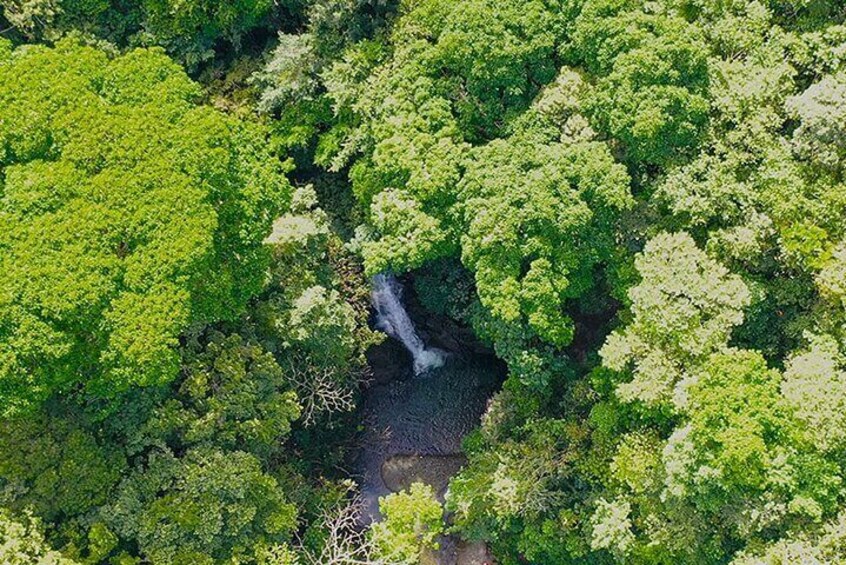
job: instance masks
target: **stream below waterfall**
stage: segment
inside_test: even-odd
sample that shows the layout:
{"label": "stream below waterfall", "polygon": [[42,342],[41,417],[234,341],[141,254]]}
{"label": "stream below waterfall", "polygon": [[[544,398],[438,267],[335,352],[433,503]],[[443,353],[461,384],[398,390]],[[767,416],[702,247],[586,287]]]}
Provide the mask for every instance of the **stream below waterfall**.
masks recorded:
{"label": "stream below waterfall", "polygon": [[[389,339],[374,348],[369,356],[375,383],[365,391],[362,407],[363,429],[356,467],[365,508],[363,519],[368,522],[380,519],[378,503],[380,497],[405,488],[415,481],[431,484],[442,501],[449,479],[466,462],[460,448],[463,437],[477,426],[490,398],[500,385],[504,374],[502,364],[491,355],[466,350],[454,351],[439,343],[428,343],[425,333],[421,336],[404,303],[402,285],[391,275],[374,276],[372,296],[375,315],[375,327],[388,334]],[[430,562],[445,565],[482,564],[489,560],[483,546],[469,546],[445,537],[440,551],[428,557]]]}

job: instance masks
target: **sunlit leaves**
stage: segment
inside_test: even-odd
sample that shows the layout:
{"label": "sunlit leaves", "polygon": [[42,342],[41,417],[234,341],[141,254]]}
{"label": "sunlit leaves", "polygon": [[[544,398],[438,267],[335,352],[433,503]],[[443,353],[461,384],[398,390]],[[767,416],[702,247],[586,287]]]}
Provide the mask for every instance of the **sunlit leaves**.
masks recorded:
{"label": "sunlit leaves", "polygon": [[0,548],[0,560],[7,565],[29,565],[36,563],[47,565],[78,565],[74,561],[64,558],[59,552],[52,550],[45,541],[41,528],[40,521],[29,513],[19,517],[14,516],[3,508],[0,512],[0,539],[4,540]]}
{"label": "sunlit leaves", "polygon": [[199,91],[179,67],[158,51],[135,51],[114,59],[97,50],[64,40],[54,49],[35,47],[23,50],[8,64],[0,65],[0,87],[4,184],[0,206],[5,222],[0,234],[3,308],[0,335],[5,350],[2,376],[5,410],[13,410],[57,390],[81,384],[100,396],[109,396],[135,385],[163,384],[176,376],[178,335],[190,324],[234,317],[263,284],[267,258],[261,244],[271,220],[288,200],[288,186],[279,164],[263,148],[263,132],[192,104]]}
{"label": "sunlit leaves", "polygon": [[573,144],[556,143],[540,144],[516,136],[512,139],[493,142],[475,152],[461,185],[464,200],[463,209],[468,226],[462,240],[462,261],[475,275],[480,299],[496,318],[508,323],[526,323],[546,341],[556,345],[566,345],[572,337],[570,323],[562,313],[565,300],[580,295],[591,283],[591,268],[608,253],[608,243],[601,234],[614,214],[629,205],[627,176],[602,145],[595,143]]}
{"label": "sunlit leaves", "polygon": [[812,85],[801,94],[789,100],[787,106],[792,115],[800,121],[799,127],[794,131],[793,140],[795,149],[800,157],[807,159],[816,165],[835,171],[841,171],[846,157],[846,130],[843,126],[846,118],[846,74],[827,76],[819,82]]}
{"label": "sunlit leaves", "polygon": [[743,281],[699,250],[690,236],[684,233],[671,234],[663,233],[651,240],[635,263],[641,278],[640,283],[630,290],[632,322],[609,337],[601,351],[604,365],[617,371],[632,370],[632,380],[618,386],[617,393],[623,400],[638,400],[655,406],[670,402],[676,384],[684,378],[687,370],[702,362],[710,353],[721,350],[727,345],[732,329],[743,321],[743,309],[750,303],[750,294]]}
{"label": "sunlit leaves", "polygon": [[588,112],[599,130],[621,142],[628,160],[634,164],[652,164],[663,165],[679,161],[696,147],[707,123],[709,106],[707,98],[708,79],[707,50],[697,30],[680,18],[651,13],[634,2],[610,0],[595,0],[587,3],[576,23],[571,56],[599,75],[596,93],[588,102]]}
{"label": "sunlit leaves", "polygon": [[436,538],[443,530],[442,508],[435,498],[434,490],[429,486],[421,483],[414,483],[408,490],[392,494],[380,499],[380,510],[384,516],[383,520],[374,524],[371,529],[372,538],[378,555],[391,563],[412,565],[420,561],[422,551],[437,547]]}
{"label": "sunlit leaves", "polygon": [[796,415],[806,426],[804,432],[807,437],[824,452],[842,447],[846,441],[846,374],[843,357],[838,351],[837,344],[830,336],[813,336],[810,349],[794,356],[788,362],[781,387],[786,400],[794,410]]}

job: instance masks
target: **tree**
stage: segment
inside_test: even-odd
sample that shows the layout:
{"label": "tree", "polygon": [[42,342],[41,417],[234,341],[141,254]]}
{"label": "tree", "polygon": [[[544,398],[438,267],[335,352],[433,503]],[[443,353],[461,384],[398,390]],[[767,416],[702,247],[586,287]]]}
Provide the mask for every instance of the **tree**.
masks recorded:
{"label": "tree", "polygon": [[40,31],[39,26],[51,27],[57,15],[62,12],[59,0],[23,0],[19,1],[7,1],[2,4],[2,14],[8,22],[22,33],[30,37],[37,36]]}
{"label": "tree", "polygon": [[383,562],[375,554],[374,543],[369,531],[360,527],[364,505],[363,500],[353,492],[354,484],[350,481],[345,484],[344,496],[341,500],[331,502],[322,512],[317,522],[318,536],[316,542],[307,538],[297,544],[297,554],[304,565],[379,565]]}
{"label": "tree", "polygon": [[758,353],[734,350],[712,355],[698,373],[686,392],[685,410],[689,417],[690,437],[700,452],[692,470],[704,484],[708,483],[710,470],[714,470],[714,477],[727,491],[734,488],[753,489],[765,489],[767,475],[776,456],[775,449],[789,444],[792,420],[780,396],[779,386],[782,375],[768,368],[764,359]]}
{"label": "tree", "polygon": [[294,35],[279,33],[278,44],[273,51],[263,69],[252,76],[251,81],[262,89],[258,105],[260,111],[270,113],[304,100],[308,101],[316,98],[320,85],[317,75],[319,62],[314,50],[314,37],[309,34]]}
{"label": "tree", "polygon": [[534,405],[524,419],[508,413],[514,409],[512,403],[520,400],[519,392],[510,387],[495,398],[484,420],[482,429],[466,439],[469,463],[451,480],[445,503],[452,522],[467,539],[486,541],[502,559],[523,557],[533,562],[578,563],[591,548],[581,537],[582,515],[572,509],[588,505],[580,491],[561,488],[578,474],[575,464],[583,457],[587,430],[581,424],[582,418],[569,420],[537,416],[546,412]]}
{"label": "tree", "polygon": [[731,561],[731,565],[764,565],[772,563],[800,563],[812,565],[833,565],[842,561],[846,556],[843,543],[846,536],[846,513],[841,511],[836,518],[825,523],[813,531],[783,538],[766,546],[762,550],[744,551]]}
{"label": "tree", "polygon": [[544,341],[557,346],[567,345],[572,338],[572,323],[563,312],[566,299],[581,296],[592,284],[592,270],[599,261],[608,260],[613,243],[603,238],[615,218],[632,204],[628,188],[628,176],[620,165],[614,163],[606,147],[596,142],[566,140],[557,143],[553,135],[560,136],[555,119],[565,124],[573,112],[556,112],[550,99],[556,94],[550,92],[536,103],[545,110],[536,120],[552,122],[549,132],[526,118],[527,125],[507,140],[497,140],[474,150],[459,187],[466,226],[462,238],[462,262],[475,274],[476,288],[482,304],[501,322],[516,326],[525,324]]}
{"label": "tree", "polygon": [[[13,26],[27,38],[55,41],[64,36],[81,33],[89,37],[106,40],[122,47],[129,45],[161,46],[192,70],[215,55],[214,48],[224,41],[236,49],[240,46],[242,35],[266,24],[275,6],[270,0],[247,0],[236,3],[213,0],[192,0],[185,2],[165,0],[8,0],[2,3],[2,12]],[[296,2],[283,2],[284,7],[296,13],[298,7]]]}
{"label": "tree", "polygon": [[[288,500],[281,477],[297,477],[296,472],[282,465],[287,437],[300,410],[288,378],[272,356],[256,344],[246,343],[242,337],[211,332],[185,347],[182,353],[182,378],[169,388],[143,389],[122,396],[105,417],[97,408],[68,408],[53,399],[40,416],[6,420],[0,439],[0,483],[6,490],[3,506],[22,510],[29,507],[52,527],[50,541],[61,543],[70,556],[95,563],[137,544],[146,558],[168,563],[196,554],[198,559],[243,551],[251,555],[262,539],[271,544],[288,538],[294,527],[295,508]],[[173,524],[160,530],[162,520]]]}
{"label": "tree", "polygon": [[4,419],[0,439],[0,483],[10,491],[3,499],[4,506],[20,511],[29,510],[42,519],[50,521],[62,518],[67,520],[84,515],[106,502],[114,486],[127,466],[126,460],[121,450],[103,441],[87,429],[85,418],[77,413],[61,414],[61,408],[54,406],[37,414],[31,414],[26,418]]}
{"label": "tree", "polygon": [[310,426],[316,419],[353,409],[359,382],[367,373],[363,351],[378,338],[367,324],[370,313],[369,290],[360,268],[343,248],[339,238],[332,230],[326,213],[317,207],[317,196],[312,185],[295,190],[290,213],[278,217],[266,242],[272,250],[274,265],[268,290],[255,305],[255,325],[251,330],[267,349],[275,353],[285,372],[286,378],[296,392],[302,405],[304,422]]}
{"label": "tree", "polygon": [[441,506],[437,501],[433,490],[430,486],[415,482],[405,491],[391,494],[380,499],[380,510],[384,517],[382,521],[374,523],[371,529],[371,533],[376,552],[380,558],[391,563],[412,565],[418,563],[423,550],[437,547],[437,538],[443,531],[443,512]]}
{"label": "tree", "polygon": [[788,360],[781,389],[786,401],[793,409],[796,416],[804,425],[805,433],[810,441],[822,451],[826,452],[842,448],[846,439],[846,373],[843,369],[844,361],[838,349],[836,341],[830,336],[812,336],[807,350],[799,352]]}
{"label": "tree", "polygon": [[738,2],[726,3],[716,0],[674,0],[671,5],[678,7],[679,12],[691,19],[695,20],[696,27],[701,29],[711,47],[724,58],[729,60],[740,54],[747,54],[757,48],[773,22],[773,10],[770,6],[771,2],[759,2],[755,0],[746,0]]}
{"label": "tree", "polygon": [[253,559],[261,549],[288,540],[296,527],[297,509],[290,503],[276,479],[262,471],[260,461],[250,454],[238,451],[226,453],[213,449],[193,449],[180,459],[165,451],[151,454],[144,468],[139,468],[122,483],[114,501],[102,510],[103,520],[122,538],[136,540],[141,553],[153,563],[212,563],[234,559]]}
{"label": "tree", "polygon": [[626,401],[639,400],[650,406],[656,407],[680,400],[673,395],[684,391],[677,388],[678,383],[686,384],[687,370],[705,361],[710,354],[725,348],[733,328],[743,322],[743,309],[751,302],[750,293],[743,281],[699,250],[691,237],[684,233],[671,234],[663,233],[650,240],[635,262],[641,281],[629,291],[631,322],[609,336],[601,350],[604,365],[616,371],[631,371],[632,379],[617,386],[617,396]]}
{"label": "tree", "polygon": [[824,244],[816,246],[815,255],[822,259],[820,269],[816,277],[816,284],[823,297],[829,301],[835,308],[846,309],[846,285],[844,285],[844,273],[846,273],[846,244],[841,243],[829,251],[825,248]]}
{"label": "tree", "polygon": [[452,208],[457,196],[453,188],[460,179],[462,163],[470,143],[487,141],[504,131],[504,125],[529,105],[543,83],[548,82],[556,73],[551,59],[558,39],[558,21],[565,16],[540,2],[471,0],[455,4],[426,1],[399,17],[390,40],[395,49],[389,59],[371,68],[370,79],[353,90],[340,74],[354,70],[349,63],[334,66],[325,82],[342,123],[335,129],[345,135],[340,156],[360,154],[350,168],[352,188],[368,217],[361,239],[367,272],[372,273],[389,268],[398,272],[419,267],[428,261],[457,254],[461,227]]}
{"label": "tree", "polygon": [[631,510],[629,503],[624,500],[616,500],[611,503],[601,498],[597,503],[597,509],[594,515],[591,545],[592,549],[608,549],[617,555],[624,556],[629,550],[634,541],[634,536],[631,531],[631,524],[629,518]]}
{"label": "tree", "polygon": [[846,74],[842,74],[827,76],[809,87],[799,95],[791,98],[787,101],[787,107],[792,116],[801,122],[793,135],[794,148],[798,155],[816,165],[837,172],[841,171],[846,157],[846,130],[843,125],[846,114]]}
{"label": "tree", "polygon": [[287,376],[272,355],[254,343],[247,343],[238,335],[225,336],[218,333],[210,333],[205,344],[193,343],[183,351],[183,368],[184,378],[179,384],[178,391],[154,409],[149,420],[138,428],[135,443],[169,445],[175,449],[196,445],[212,445],[227,449],[242,450],[266,459],[280,451],[294,421],[299,417],[301,410]]}
{"label": "tree", "polygon": [[[463,187],[467,194],[466,211],[468,230],[462,241],[463,262],[476,274],[477,289],[483,304],[491,310],[494,316],[515,323],[522,315],[543,339],[559,346],[568,343],[572,333],[560,317],[564,299],[580,295],[589,283],[582,280],[598,258],[577,245],[580,240],[587,239],[594,222],[627,205],[626,176],[615,168],[599,146],[534,146],[516,143],[511,147],[491,144],[478,154],[478,168],[473,167],[465,177]],[[519,155],[537,157],[537,170],[529,163],[521,163]],[[607,206],[610,210],[591,210],[592,202],[597,208]],[[598,255],[604,250],[600,247],[592,251]]]}
{"label": "tree", "polygon": [[588,104],[588,112],[599,131],[619,141],[626,152],[626,159],[633,165],[666,165],[676,161],[696,147],[708,121],[708,83],[707,50],[698,30],[680,18],[669,15],[648,13],[640,2],[622,2],[618,0],[593,0],[587,2],[575,23],[574,42],[570,49],[573,57],[599,76],[596,92]]}
{"label": "tree", "polygon": [[44,539],[38,519],[27,513],[20,519],[16,519],[4,509],[0,509],[0,561],[7,565],[77,565],[74,561],[65,558],[59,553],[49,548]]}
{"label": "tree", "polygon": [[263,287],[269,257],[261,242],[289,198],[289,187],[279,162],[265,149],[262,130],[192,103],[200,92],[179,67],[158,50],[137,50],[112,59],[103,52],[65,39],[53,49],[33,47],[0,56],[0,117],[5,125],[0,135],[2,198],[0,313],[0,393],[6,414],[35,405],[54,392],[83,387],[85,391],[106,398],[132,387],[171,382],[178,369],[177,337],[190,325],[234,318],[242,312],[246,301]]}
{"label": "tree", "polygon": [[240,43],[242,35],[262,24],[271,11],[274,5],[271,0],[246,0],[235,3],[218,0],[192,0],[188,2],[169,0],[140,0],[139,4],[143,15],[144,31],[140,34],[141,40],[156,45],[160,45],[184,60],[189,67],[214,56],[213,48],[218,40],[224,39],[237,47]]}

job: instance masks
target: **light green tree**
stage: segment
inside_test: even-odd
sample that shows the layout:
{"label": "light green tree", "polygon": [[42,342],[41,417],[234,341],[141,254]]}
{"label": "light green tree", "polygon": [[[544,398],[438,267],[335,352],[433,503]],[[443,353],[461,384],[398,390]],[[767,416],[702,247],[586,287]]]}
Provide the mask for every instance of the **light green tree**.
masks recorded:
{"label": "light green tree", "polygon": [[281,164],[265,147],[263,130],[194,104],[200,88],[159,50],[135,50],[116,58],[66,39],[53,48],[34,46],[11,53],[0,48],[0,174],[0,273],[0,398],[6,413],[36,405],[52,393],[78,388],[106,398],[134,386],[158,385],[171,381],[178,372],[178,337],[189,325],[231,319],[243,312],[246,301],[263,287],[270,256],[262,243],[271,223],[291,197]]}
{"label": "light green tree", "polygon": [[662,233],[650,240],[635,261],[641,281],[629,291],[631,322],[609,336],[601,350],[604,365],[616,371],[631,371],[632,379],[617,386],[617,396],[626,401],[638,400],[655,407],[681,401],[675,394],[684,392],[676,387],[689,377],[688,370],[705,361],[709,355],[726,347],[732,330],[743,321],[743,310],[750,302],[750,293],[741,279],[707,256],[686,233]]}
{"label": "light green tree", "polygon": [[793,134],[794,149],[800,157],[808,160],[815,165],[837,171],[842,170],[846,153],[846,129],[843,125],[846,118],[846,74],[841,74],[827,76],[812,85],[800,94],[787,100],[787,107],[792,116],[799,120],[800,124]]}
{"label": "light green tree", "polygon": [[390,563],[414,565],[418,563],[423,550],[437,548],[437,538],[444,530],[443,511],[431,487],[421,483],[414,483],[405,491],[394,493],[380,499],[380,510],[384,518],[371,526],[371,535],[378,557]]}
{"label": "light green tree", "polygon": [[75,562],[62,556],[59,552],[52,550],[45,541],[40,529],[40,522],[28,512],[19,518],[13,517],[6,509],[0,509],[0,562],[9,565],[77,565]]}
{"label": "light green tree", "polygon": [[804,431],[810,441],[823,451],[836,450],[842,448],[846,439],[846,371],[844,371],[844,360],[838,349],[836,341],[830,336],[812,336],[807,350],[800,352],[789,359],[784,374],[781,390],[788,404],[792,407],[797,418],[804,423]]}
{"label": "light green tree", "polygon": [[801,533],[783,538],[766,546],[761,550],[748,550],[742,552],[731,561],[731,565],[755,565],[786,564],[800,563],[810,565],[835,565],[842,562],[846,559],[846,550],[843,545],[846,540],[846,512],[841,511],[836,518],[825,523],[820,527],[811,532]]}
{"label": "light green tree", "polygon": [[631,524],[629,516],[632,507],[626,500],[616,500],[609,502],[601,498],[597,503],[597,507],[592,520],[593,524],[591,546],[594,550],[607,549],[616,555],[623,556],[628,552],[635,539],[631,529]]}

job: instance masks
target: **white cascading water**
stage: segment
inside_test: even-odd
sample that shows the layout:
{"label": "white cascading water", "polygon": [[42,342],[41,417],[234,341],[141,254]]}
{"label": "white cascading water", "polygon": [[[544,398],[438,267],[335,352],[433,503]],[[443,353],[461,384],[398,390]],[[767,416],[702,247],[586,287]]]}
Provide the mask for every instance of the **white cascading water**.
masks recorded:
{"label": "white cascading water", "polygon": [[377,328],[400,341],[412,355],[415,375],[420,375],[431,369],[443,366],[445,359],[445,353],[435,348],[427,348],[423,341],[417,333],[411,320],[401,301],[402,287],[393,275],[386,274],[376,274],[372,280],[372,301],[376,314],[376,320]]}

